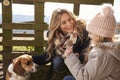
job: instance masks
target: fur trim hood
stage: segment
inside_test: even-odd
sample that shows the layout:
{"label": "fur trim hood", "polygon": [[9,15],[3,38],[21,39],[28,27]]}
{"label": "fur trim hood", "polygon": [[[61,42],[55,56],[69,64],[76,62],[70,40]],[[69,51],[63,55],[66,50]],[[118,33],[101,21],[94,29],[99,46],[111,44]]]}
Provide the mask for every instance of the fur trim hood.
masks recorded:
{"label": "fur trim hood", "polygon": [[104,50],[106,50],[117,59],[120,61],[120,42],[105,42],[107,43],[102,43],[98,45],[98,47]]}

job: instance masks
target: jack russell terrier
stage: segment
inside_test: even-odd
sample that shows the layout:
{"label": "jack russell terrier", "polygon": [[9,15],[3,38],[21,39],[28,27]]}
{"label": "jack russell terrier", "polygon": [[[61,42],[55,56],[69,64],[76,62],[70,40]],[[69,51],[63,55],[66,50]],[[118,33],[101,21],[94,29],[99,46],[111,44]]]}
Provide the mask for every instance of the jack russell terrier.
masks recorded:
{"label": "jack russell terrier", "polygon": [[36,72],[38,70],[39,66],[32,61],[32,57],[30,55],[26,54],[22,55],[12,60],[14,61],[8,66],[8,69],[6,73],[6,80],[29,80],[30,76],[31,71],[32,72]]}

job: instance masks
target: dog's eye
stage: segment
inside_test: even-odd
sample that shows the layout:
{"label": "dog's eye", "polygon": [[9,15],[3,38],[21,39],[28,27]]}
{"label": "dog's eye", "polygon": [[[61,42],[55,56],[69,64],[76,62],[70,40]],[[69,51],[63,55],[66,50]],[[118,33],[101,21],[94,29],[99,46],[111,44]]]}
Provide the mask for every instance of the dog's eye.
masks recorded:
{"label": "dog's eye", "polygon": [[31,61],[27,61],[26,64],[26,65],[30,65],[31,63]]}

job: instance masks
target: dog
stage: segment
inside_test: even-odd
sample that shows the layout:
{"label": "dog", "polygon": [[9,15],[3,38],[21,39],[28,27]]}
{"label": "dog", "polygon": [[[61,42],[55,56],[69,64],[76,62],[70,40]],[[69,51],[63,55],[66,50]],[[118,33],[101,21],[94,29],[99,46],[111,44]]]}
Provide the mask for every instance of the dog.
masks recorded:
{"label": "dog", "polygon": [[29,80],[30,76],[31,71],[32,72],[36,72],[38,70],[39,66],[32,61],[32,57],[31,56],[27,54],[24,54],[20,56],[14,59],[13,59],[12,63],[8,66],[8,69],[6,73],[6,80]]}

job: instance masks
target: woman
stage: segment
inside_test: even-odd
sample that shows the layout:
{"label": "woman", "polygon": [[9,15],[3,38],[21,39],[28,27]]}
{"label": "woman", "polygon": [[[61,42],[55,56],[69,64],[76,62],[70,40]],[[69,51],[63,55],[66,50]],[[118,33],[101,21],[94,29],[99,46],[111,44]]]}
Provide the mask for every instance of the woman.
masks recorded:
{"label": "woman", "polygon": [[64,54],[63,56],[64,51],[68,46],[73,45],[73,49],[74,53],[78,53],[75,55],[79,56],[80,61],[83,63],[84,61],[84,54],[81,54],[85,51],[89,44],[90,40],[90,38],[88,38],[88,34],[85,27],[86,26],[84,22],[81,20],[77,19],[77,18],[74,14],[67,10],[63,9],[57,9],[53,12],[50,23],[48,30],[49,30],[48,37],[48,45],[44,53],[39,55],[33,56],[33,61],[39,65],[41,65],[45,64],[49,62],[51,62],[51,69],[52,69],[57,72],[63,72],[66,68],[65,64],[64,63]]}
{"label": "woman", "polygon": [[69,69],[72,74],[73,74],[74,78],[72,76],[68,76],[63,79],[66,80],[120,80],[120,42],[113,42],[113,39],[112,39],[114,35],[116,26],[116,21],[114,16],[113,13],[114,12],[111,5],[104,5],[102,9],[102,11],[95,15],[95,16],[90,22],[87,27],[87,31],[89,32],[88,36],[90,37],[92,41],[92,45],[91,46],[92,48],[89,53],[88,57],[88,61],[85,65],[81,63],[81,62],[72,51],[72,47],[67,48],[64,54],[66,55],[65,62],[65,63]]}

